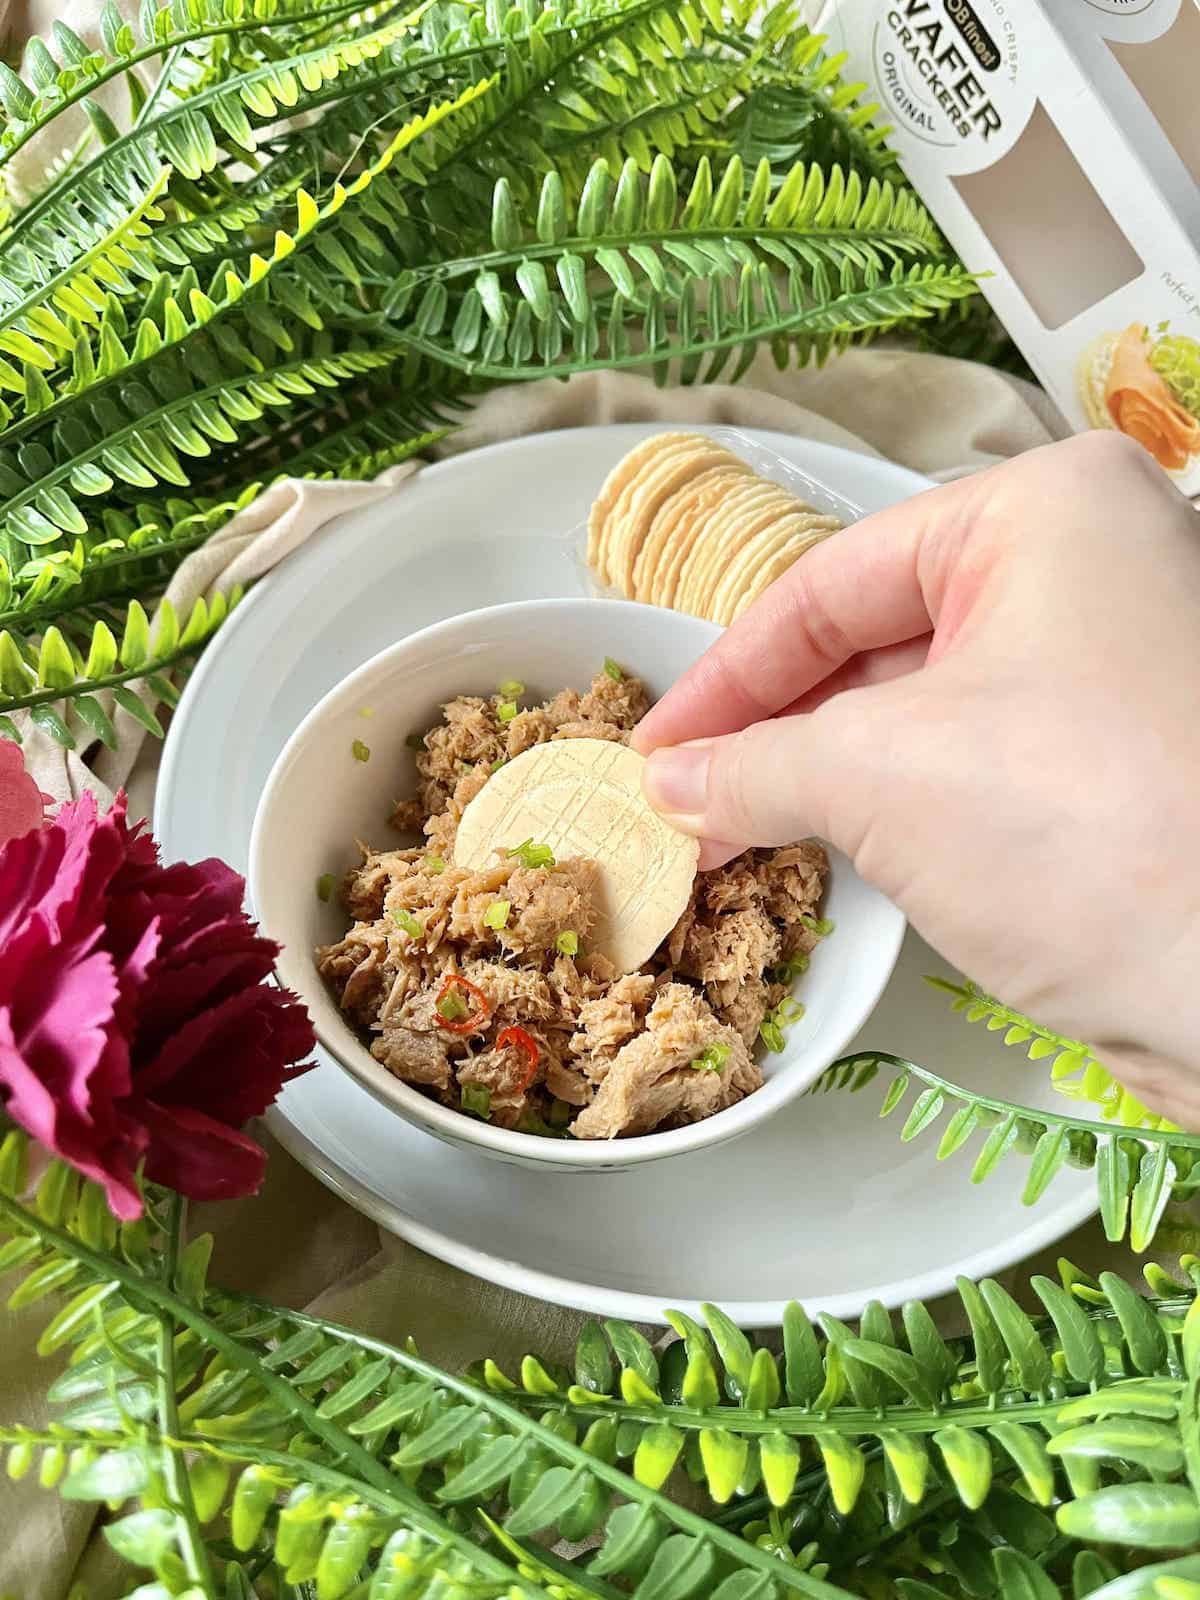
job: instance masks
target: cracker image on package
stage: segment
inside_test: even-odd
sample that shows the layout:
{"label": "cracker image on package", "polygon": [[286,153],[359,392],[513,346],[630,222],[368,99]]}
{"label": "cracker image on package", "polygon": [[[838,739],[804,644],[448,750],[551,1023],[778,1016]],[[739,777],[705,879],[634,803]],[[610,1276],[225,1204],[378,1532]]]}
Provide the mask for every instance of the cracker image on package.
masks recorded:
{"label": "cracker image on package", "polygon": [[455,837],[454,864],[470,870],[481,870],[500,855],[530,841],[549,847],[558,861],[580,856],[596,863],[598,922],[587,942],[624,974],[644,965],[687,908],[699,860],[699,842],[669,825],[649,806],[640,786],[645,759],[625,746],[605,739],[561,739],[534,746],[505,764],[465,808]]}
{"label": "cracker image on package", "polygon": [[1134,323],[1119,333],[1100,335],[1085,348],[1078,367],[1080,396],[1092,427],[1120,430],[1144,446],[1167,472],[1185,475],[1200,455],[1200,342],[1182,335],[1152,334],[1144,324]]}

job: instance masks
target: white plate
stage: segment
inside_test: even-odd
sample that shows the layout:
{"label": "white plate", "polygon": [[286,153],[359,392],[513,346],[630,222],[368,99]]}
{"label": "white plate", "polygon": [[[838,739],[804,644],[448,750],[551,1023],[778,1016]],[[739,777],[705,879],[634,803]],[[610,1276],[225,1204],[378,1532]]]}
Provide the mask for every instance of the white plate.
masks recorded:
{"label": "white plate", "polygon": [[[397,1118],[381,1116],[376,1101],[323,1055],[320,1066],[287,1090],[269,1118],[278,1139],[323,1181],[378,1222],[438,1257],[515,1290],[601,1314],[661,1322],[661,1308],[718,1300],[744,1327],[774,1325],[788,1297],[841,1317],[855,1317],[870,1298],[889,1304],[945,1292],[959,1272],[975,1277],[1001,1270],[1078,1226],[1094,1209],[1094,1177],[1068,1169],[1032,1212],[1019,1204],[1027,1163],[1014,1156],[979,1189],[969,1185],[970,1151],[936,1164],[928,1140],[902,1146],[897,1123],[877,1121],[881,1087],[796,1101],[763,1129],[729,1145],[617,1175],[539,1173],[456,1152]],[[606,472],[651,426],[622,425],[536,435],[431,466],[394,498],[338,520],[292,557],[249,596],[197,668],[174,718],[159,779],[154,823],[167,860],[217,855],[244,872],[252,820],[265,776],[290,733],[321,696],[354,667],[410,631],[459,612],[514,599],[586,593],[586,581],[565,531],[578,524]],[[952,1018],[921,974],[945,969],[911,933],[892,983],[860,1040],[1038,1106],[1056,1101],[1045,1072]],[[775,433],[755,437],[870,512],[925,487],[925,479],[886,462]]]}

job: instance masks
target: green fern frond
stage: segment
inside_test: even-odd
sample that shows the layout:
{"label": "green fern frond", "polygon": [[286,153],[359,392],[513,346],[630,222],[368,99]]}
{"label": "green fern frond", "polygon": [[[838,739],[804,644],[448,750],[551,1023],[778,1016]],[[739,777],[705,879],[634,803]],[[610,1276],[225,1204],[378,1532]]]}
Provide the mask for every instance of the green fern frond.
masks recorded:
{"label": "green fern frond", "polygon": [[[812,1440],[816,1449],[803,1459],[822,1461],[843,1513],[855,1504],[866,1473],[844,1443],[875,1438],[897,1466],[923,1436],[934,1444],[964,1504],[984,1498],[994,1470],[1017,1471],[1039,1504],[1053,1502],[1056,1458],[1073,1454],[1052,1442],[1060,1422],[1074,1424],[1090,1413],[1118,1415],[1134,1393],[1165,1416],[1180,1394],[1173,1344],[1194,1297],[1196,1286],[1154,1306],[1107,1274],[1103,1316],[1048,1280],[1034,1281],[1047,1313],[1033,1321],[994,1283],[960,1285],[976,1343],[974,1353],[941,1339],[924,1307],[909,1306],[897,1328],[878,1305],[868,1309],[858,1335],[826,1316],[815,1330],[798,1307],[790,1307],[784,1321],[782,1358],[754,1346],[715,1308],[705,1308],[705,1328],[679,1313],[670,1318],[681,1340],[659,1357],[635,1330],[620,1322],[586,1330],[577,1353],[574,1380],[529,1357],[514,1380],[489,1361],[473,1373],[492,1398],[488,1410],[507,1415],[513,1405],[540,1416],[570,1416],[601,1452],[624,1429],[621,1457],[632,1457],[634,1478],[657,1490],[678,1461],[689,1468],[719,1503],[758,1484],[778,1506],[789,1503],[803,1460],[795,1441]],[[387,1347],[301,1315],[295,1334],[281,1346],[280,1365],[318,1380],[332,1367],[335,1349],[354,1346],[382,1360]],[[386,1399],[362,1420],[380,1428],[406,1405]],[[969,1431],[1001,1447],[989,1462],[961,1440]],[[432,1370],[410,1354],[403,1363],[428,1380]],[[914,1485],[917,1463],[910,1459],[903,1480]],[[932,1487],[938,1476],[927,1464],[923,1481]],[[1149,1381],[1131,1388],[1129,1371]]]}
{"label": "green fern frond", "polygon": [[[454,425],[407,434],[404,406],[393,406],[375,417],[347,427],[311,445],[292,459],[291,465],[297,473],[306,477],[369,481],[385,470],[431,450],[455,431]],[[372,435],[377,441],[374,450],[365,446]]]}
{"label": "green fern frond", "polygon": [[93,204],[98,196],[114,208],[127,199],[141,176],[151,179],[164,164],[194,183],[216,168],[222,148],[244,158],[255,146],[254,128],[269,126],[283,116],[298,116],[307,110],[323,84],[382,55],[418,24],[423,6],[408,15],[364,34],[353,34],[242,73],[231,86],[219,80],[106,144],[91,160],[52,183],[13,219],[1,243],[7,248],[32,244],[38,227],[70,235],[78,224],[77,196],[84,193]]}
{"label": "green fern frond", "polygon": [[[510,95],[507,77],[512,72],[521,84],[530,85],[533,61],[557,63],[636,24],[639,18],[681,0],[555,0],[534,9],[519,0],[502,3],[435,6],[425,11],[411,35],[396,42],[386,53],[330,80],[306,101],[307,110],[322,113],[316,128],[296,127],[281,139],[269,128],[262,130],[269,160],[246,187],[251,194],[293,177],[303,180],[322,170],[342,171],[356,152],[369,152],[386,140],[388,129],[403,109],[412,106],[414,84],[423,93],[451,94],[497,72],[505,75],[505,104],[520,104],[521,94]],[[505,151],[497,149],[497,159],[505,159]]]}
{"label": "green fern frond", "polygon": [[304,182],[304,174],[296,172],[269,185],[239,188],[194,212],[177,199],[176,219],[155,230],[155,256],[178,266],[191,264],[198,273],[210,272],[215,265],[252,248],[255,237],[272,238],[275,230],[291,220],[284,212]]}
{"label": "green fern frond", "polygon": [[[23,1205],[25,1136],[13,1132],[0,1146],[0,1270],[18,1274],[12,1304],[67,1297],[52,1315],[40,1348],[69,1357],[51,1392],[55,1420],[38,1429],[0,1428],[10,1473],[34,1471],[69,1496],[134,1504],[112,1524],[115,1548],[161,1581],[188,1559],[188,1540],[230,1568],[214,1577],[226,1585],[252,1569],[291,1584],[314,1583],[319,1600],[444,1594],[451,1579],[473,1595],[653,1597],[679,1593],[732,1600],[847,1600],[867,1568],[908,1583],[916,1572],[963,1582],[978,1547],[987,1570],[1012,1569],[1016,1555],[1090,1558],[1096,1545],[1127,1550],[1131,1567],[1152,1553],[1196,1544],[1200,1507],[1191,1471],[1195,1384],[1200,1378],[1200,1263],[1183,1284],[1154,1269],[1160,1297],[1145,1300],[1113,1273],[1094,1283],[1072,1268],[1031,1284],[1043,1311],[1031,1317],[997,1283],[959,1281],[964,1338],[943,1338],[927,1308],[913,1302],[895,1316],[871,1304],[857,1328],[789,1306],[778,1345],[755,1343],[713,1306],[698,1320],[673,1312],[676,1341],[658,1349],[624,1322],[584,1328],[570,1373],[529,1355],[512,1377],[487,1360],[459,1379],[404,1348],[207,1284],[210,1240],[182,1241],[177,1203],[151,1188],[143,1220],[118,1226],[98,1190],[55,1162]],[[670,1494],[681,1472],[729,1513],[706,1517]],[[1122,1572],[1097,1556],[1080,1567],[1107,1581]],[[211,1580],[194,1550],[188,1576],[204,1595]],[[587,1549],[570,1560],[543,1547],[553,1537]]]}
{"label": "green fern frond", "polygon": [[290,476],[369,480],[385,469],[431,449],[453,432],[457,424],[451,421],[432,427],[425,426],[429,418],[423,405],[406,395],[396,397],[390,390],[378,397],[374,408],[359,412],[359,403],[369,404],[369,391],[347,397],[347,418],[341,427],[327,412],[315,417],[311,432],[291,433],[256,453],[256,461],[268,453],[278,472]]}
{"label": "green fern frond", "polygon": [[971,1182],[982,1183],[1011,1152],[1031,1159],[1023,1196],[1024,1204],[1035,1204],[1064,1165],[1095,1169],[1100,1213],[1107,1237],[1115,1243],[1128,1235],[1131,1246],[1140,1253],[1149,1247],[1171,1194],[1191,1195],[1200,1176],[1200,1135],[1186,1135],[1168,1126],[1116,1126],[1017,1104],[952,1083],[920,1065],[883,1052],[869,1052],[842,1059],[828,1069],[809,1092],[862,1089],[875,1078],[881,1066],[895,1073],[882,1101],[880,1116],[888,1117],[903,1103],[914,1084],[924,1085],[913,1102],[900,1134],[906,1142],[938,1126],[942,1129],[936,1157],[944,1160],[964,1147],[977,1133],[984,1136],[971,1171]]}
{"label": "green fern frond", "polygon": [[[64,264],[60,255],[47,258],[30,249],[5,252],[6,274],[0,282],[0,352],[10,359],[0,364],[0,388],[23,395],[27,414],[36,414],[52,402],[46,374],[70,359],[78,336],[75,329],[98,327],[112,288],[134,294],[135,282],[153,277],[153,269],[144,247],[153,223],[164,215],[158,206],[171,174],[163,168],[132,207],[116,219],[79,216],[79,229],[71,242],[78,253]],[[11,362],[23,363],[24,376]]]}
{"label": "green fern frond", "polygon": [[309,348],[297,358],[247,372],[221,375],[208,383],[179,366],[174,395],[164,401],[132,385],[122,393],[122,402],[110,399],[91,430],[80,428],[69,453],[57,462],[49,461],[40,476],[21,483],[16,470],[3,485],[9,492],[0,509],[10,551],[62,546],[69,537],[88,533],[90,526],[77,497],[105,494],[119,484],[148,489],[167,483],[187,487],[192,480],[181,458],[208,456],[214,444],[235,443],[240,426],[260,420],[267,408],[287,408],[319,387],[335,388],[343,381],[392,364],[397,349],[332,348],[320,334],[306,342],[284,329],[288,350]]}
{"label": "green fern frond", "polygon": [[[496,183],[504,179],[523,205],[536,203],[538,181],[552,170],[572,184],[582,183],[595,156],[608,155],[618,169],[628,153],[648,172],[654,159],[650,142],[660,135],[659,152],[668,156],[696,133],[704,132],[750,88],[755,64],[770,44],[762,40],[749,61],[715,50],[710,56],[696,49],[704,37],[693,7],[675,0],[641,0],[618,18],[601,16],[569,35],[548,26],[530,33],[520,60],[505,74],[502,91],[478,111],[475,128],[427,155],[429,186],[422,209],[428,223],[446,235],[478,235],[478,224]],[[711,0],[708,21],[737,29],[745,7]]]}
{"label": "green fern frond", "polygon": [[[598,1533],[601,1540],[579,1581],[591,1594],[607,1572],[634,1574],[645,1598],[682,1564],[715,1595],[844,1600],[845,1592],[779,1566],[773,1558],[697,1514],[641,1487],[616,1465],[609,1449],[596,1449],[402,1350],[358,1341],[338,1330],[212,1295],[203,1285],[204,1252],[189,1283],[181,1267],[168,1276],[156,1272],[157,1254],[137,1263],[98,1253],[69,1231],[79,1204],[77,1181],[68,1174],[66,1199],[48,1216],[26,1212],[13,1199],[0,1197],[0,1216],[13,1238],[3,1265],[27,1269],[17,1294],[24,1302],[62,1285],[112,1284],[131,1303],[100,1331],[64,1330],[75,1356],[52,1396],[67,1403],[64,1424],[91,1433],[90,1447],[65,1480],[64,1492],[75,1497],[119,1501],[149,1490],[155,1457],[165,1448],[184,1455],[193,1498],[211,1517],[227,1502],[232,1546],[248,1557],[262,1550],[288,1583],[316,1582],[318,1596],[336,1600],[369,1568],[381,1596],[413,1569],[405,1557],[437,1554],[429,1578],[456,1576],[473,1592],[540,1597],[555,1592],[510,1545],[551,1527],[576,1540]],[[200,1348],[169,1422],[160,1393],[148,1394],[152,1334],[165,1325],[190,1331],[188,1349]],[[473,1537],[474,1508],[487,1503],[509,1538],[494,1548]],[[212,1457],[231,1471],[203,1482],[198,1496],[193,1462]],[[36,1448],[28,1434],[3,1429],[0,1439],[23,1456]]]}
{"label": "green fern frond", "polygon": [[[28,275],[38,281],[23,300],[0,308],[0,350],[45,369],[55,363],[44,353],[47,340],[56,347],[59,362],[75,348],[73,332],[40,306],[44,299],[87,329],[100,326],[112,287],[133,293],[123,273],[136,266],[142,278],[152,279],[154,266],[175,269],[189,266],[188,248],[200,233],[207,243],[227,244],[279,205],[280,190],[226,207],[211,221],[206,213],[157,231],[148,226],[147,219],[159,221],[164,213],[154,208],[167,186],[171,170],[163,169],[130,212],[93,239],[102,222],[80,217],[74,242],[81,254],[43,283],[33,253],[9,240],[6,260],[29,262]],[[481,80],[407,120],[375,159],[343,184],[335,183],[320,206],[300,185],[295,188],[296,221],[288,233],[277,229],[266,244],[270,258],[251,252],[241,274],[226,261],[221,283],[222,301],[208,308],[208,317],[226,309],[263,282],[271,270],[298,248],[314,245],[321,254],[329,251],[324,235],[349,201],[352,209],[368,203],[389,222],[393,209],[400,210],[399,197],[381,205],[381,183],[366,203],[363,192],[389,169],[402,152],[488,91],[492,80]],[[17,372],[0,370],[0,383],[22,394],[26,388]],[[339,272],[347,258],[344,244],[327,263]],[[346,215],[340,220],[361,240],[363,224]],[[44,404],[27,408],[27,416],[48,409],[53,399],[47,394]],[[2,331],[9,322],[15,324],[12,333]],[[378,247],[372,264],[378,266]]]}
{"label": "green fern frond", "polygon": [[967,1509],[982,1508],[997,1483],[1012,1483],[1033,1505],[1055,1507],[1062,1530],[1089,1522],[1094,1531],[1114,1504],[1097,1465],[1109,1460],[1124,1474],[1132,1464],[1157,1483],[1138,1486],[1155,1508],[1139,1525],[1131,1510],[1118,1537],[1148,1549],[1173,1546],[1155,1515],[1182,1534],[1196,1525],[1196,1490],[1181,1482],[1158,1499],[1157,1489],[1183,1473],[1179,1430],[1186,1404],[1176,1343],[1188,1322],[1196,1288],[1158,1306],[1141,1299],[1113,1274],[1106,1274],[1102,1314],[1047,1278],[1032,1280],[1045,1314],[1032,1319],[994,1282],[958,1285],[974,1348],[942,1340],[925,1308],[910,1304],[897,1322],[877,1305],[867,1309],[857,1334],[826,1314],[815,1329],[798,1305],[787,1308],[780,1355],[753,1345],[714,1307],[705,1307],[705,1326],[678,1312],[670,1316],[679,1340],[658,1357],[633,1329],[616,1322],[586,1329],[577,1351],[575,1381],[551,1379],[542,1365],[527,1359],[517,1382],[489,1362],[476,1371],[477,1380],[535,1416],[569,1416],[591,1431],[616,1425],[636,1478],[657,1486],[679,1461],[718,1503],[761,1489],[768,1505],[790,1506],[802,1471],[818,1462],[840,1516],[849,1517],[882,1474],[900,1502],[916,1507],[948,1488]]}
{"label": "green fern frond", "polygon": [[14,576],[0,559],[0,626],[28,633],[51,621],[73,630],[77,616],[89,628],[98,615],[125,599],[153,594],[163,589],[181,559],[252,501],[263,485],[250,481],[231,498],[198,500],[173,497],[154,503],[140,502],[129,509],[107,506],[100,519],[103,539],[86,551],[82,540],[76,539],[69,549],[34,556]]}
{"label": "green fern frond", "polygon": [[67,108],[92,96],[105,84],[174,49],[200,41],[244,33],[341,20],[359,9],[340,0],[336,3],[293,9],[277,0],[257,0],[252,17],[231,0],[193,0],[188,10],[189,27],[179,28],[174,7],[143,6],[136,29],[109,0],[99,16],[103,50],[91,47],[62,22],[55,24],[52,40],[58,58],[44,39],[35,36],[26,42],[21,78],[7,67],[0,71],[0,99],[5,115],[0,134],[0,169],[35,136],[50,126]]}
{"label": "green fern frond", "polygon": [[550,112],[545,118],[547,154],[561,172],[583,181],[592,160],[599,155],[608,161],[611,169],[619,171],[626,159],[633,159],[642,172],[649,174],[656,154],[671,160],[696,142],[713,139],[735,104],[751,89],[758,64],[769,46],[763,41],[749,58],[730,58],[717,52],[689,54],[595,90],[589,98]]}
{"label": "green fern frond", "polygon": [[384,304],[412,348],[477,376],[511,377],[679,360],[685,381],[697,377],[703,356],[714,358],[704,376],[712,378],[734,350],[770,340],[781,358],[823,356],[854,334],[890,327],[903,317],[924,316],[975,290],[969,274],[940,260],[941,245],[930,217],[911,195],[886,183],[798,165],[771,200],[769,167],[760,164],[747,193],[742,163],[734,157],[717,180],[703,161],[685,198],[678,197],[670,163],[658,158],[645,185],[631,159],[615,183],[605,162],[596,161],[579,196],[570,196],[559,174],[547,173],[541,188],[535,235],[522,223],[507,181],[498,182],[493,200],[491,250],[403,272],[387,292]]}
{"label": "green fern frond", "polygon": [[774,30],[781,41],[774,71],[757,83],[730,120],[727,142],[750,165],[765,157],[774,167],[785,169],[801,158],[858,172],[860,176],[901,181],[897,159],[887,142],[890,129],[878,121],[879,105],[861,100],[866,84],[843,82],[841,75],[846,56],[826,54],[827,39],[796,22],[791,5],[775,7],[778,18]]}
{"label": "green fern frond", "polygon": [[[407,121],[376,160],[343,185],[337,183],[321,206],[302,187],[294,193],[295,221],[290,231],[275,230],[268,257],[252,252],[241,275],[227,261],[212,285],[219,298],[158,278],[132,336],[125,339],[115,330],[106,293],[76,264],[44,288],[70,316],[101,335],[95,356],[90,341],[81,347],[71,329],[39,307],[37,314],[48,324],[24,331],[27,315],[6,333],[0,319],[0,349],[30,358],[45,346],[35,346],[30,333],[53,338],[59,348],[22,375],[0,361],[0,379],[23,393],[24,417],[0,436],[0,462],[7,467],[9,494],[21,468],[13,449],[17,441],[52,424],[62,433],[64,415],[73,434],[85,433],[102,394],[116,402],[149,363],[149,383],[154,386],[156,373],[174,374],[179,365],[166,354],[206,328],[222,349],[260,373],[263,365],[248,353],[229,316],[237,308],[243,324],[279,327],[278,317],[265,324],[268,289],[284,311],[320,331],[321,274],[298,272],[297,253],[311,248],[322,257],[322,269],[357,273],[346,245],[328,238],[332,225],[349,231],[350,249],[359,253],[372,238],[355,214],[369,203],[375,216],[403,208],[399,194],[389,189],[386,173],[402,152],[488,90],[487,80]],[[63,348],[74,357],[74,380],[55,396],[37,369],[63,359]],[[135,220],[151,255],[162,255],[161,245],[137,214]],[[13,533],[34,544],[33,528],[27,516]],[[86,521],[81,512],[64,532],[86,533]],[[86,386],[86,407],[73,403],[75,391]],[[156,198],[167,180],[164,173],[150,198]],[[37,523],[43,542],[51,542],[47,528]],[[64,276],[70,276],[69,287],[52,288]],[[42,468],[50,457],[39,453],[34,458]],[[84,470],[87,483],[101,482]],[[101,486],[79,492],[104,493]],[[167,257],[176,253],[173,240]]]}
{"label": "green fern frond", "polygon": [[56,624],[47,629],[36,646],[18,641],[8,629],[0,631],[0,736],[21,742],[19,727],[12,719],[14,712],[27,711],[32,722],[68,750],[97,739],[114,750],[118,742],[112,719],[113,706],[122,710],[159,738],[164,731],[154,709],[161,702],[173,707],[180,696],[170,674],[195,658],[241,599],[240,588],[208,599],[198,598],[182,623],[165,596],[158,604],[153,632],[140,602],[130,601],[119,640],[107,621],[95,621],[85,652]]}
{"label": "green fern frond", "polygon": [[1101,1105],[1103,1116],[1127,1127],[1160,1129],[1165,1132],[1177,1131],[1169,1121],[1148,1110],[1098,1062],[1087,1045],[1056,1033],[998,1001],[970,981],[961,985],[939,977],[926,977],[929,984],[952,995],[952,1008],[970,1022],[985,1021],[989,1032],[1003,1032],[1005,1045],[1024,1047],[1030,1061],[1050,1060],[1051,1081],[1061,1094]]}

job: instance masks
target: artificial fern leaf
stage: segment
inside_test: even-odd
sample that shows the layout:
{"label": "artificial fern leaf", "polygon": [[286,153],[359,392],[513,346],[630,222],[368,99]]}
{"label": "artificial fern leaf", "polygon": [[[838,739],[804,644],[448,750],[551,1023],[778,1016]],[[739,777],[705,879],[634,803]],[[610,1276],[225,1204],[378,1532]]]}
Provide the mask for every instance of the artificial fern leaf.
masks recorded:
{"label": "artificial fern leaf", "polygon": [[[1200,1136],[1180,1133],[1159,1118],[1131,1126],[1087,1120],[1001,1100],[951,1082],[917,1064],[881,1052],[856,1055],[834,1063],[809,1092],[841,1088],[859,1091],[874,1080],[881,1066],[895,1074],[881,1100],[879,1116],[890,1117],[906,1098],[914,1082],[924,1085],[900,1133],[911,1140],[937,1127],[947,1111],[951,1112],[936,1152],[942,1159],[963,1148],[978,1130],[988,1130],[974,1158],[971,1181],[982,1182],[1013,1152],[1032,1158],[1022,1200],[1029,1205],[1040,1199],[1064,1165],[1095,1169],[1101,1219],[1109,1240],[1128,1238],[1135,1249],[1142,1252],[1150,1246],[1172,1193],[1190,1194],[1200,1153]],[[963,1008],[982,1004],[966,991],[960,997]]]}
{"label": "artificial fern leaf", "polygon": [[[701,358],[711,355],[710,376],[734,349],[770,339],[783,360],[794,350],[802,360],[826,355],[854,333],[891,326],[905,317],[928,315],[974,288],[959,267],[940,263],[941,246],[930,218],[915,200],[889,183],[797,165],[769,200],[768,168],[761,165],[748,191],[736,157],[716,182],[705,159],[681,201],[671,166],[659,156],[644,186],[631,159],[615,182],[606,165],[596,165],[566,213],[590,227],[547,242],[519,228],[515,201],[505,178],[495,186],[490,252],[409,270],[395,280],[384,301],[409,343],[429,357],[487,377],[530,376],[562,368],[621,367],[678,357],[684,378],[697,377]],[[590,264],[606,279],[592,296],[583,268]],[[627,323],[636,316],[640,340],[633,346]],[[550,173],[542,185],[562,185],[561,174]]]}
{"label": "artificial fern leaf", "polygon": [[[89,194],[115,189],[128,182],[131,170],[144,164],[151,150],[158,150],[167,163],[195,182],[216,167],[221,140],[228,137],[217,110],[229,97],[230,89],[220,81],[187,97],[141,125],[136,135],[126,134],[83,165],[55,182],[12,223],[11,239],[26,240],[37,223],[57,223],[77,188],[86,184]],[[275,122],[281,112],[295,114],[307,108],[307,100],[322,84],[377,57],[411,31],[421,15],[418,11],[362,33],[350,32],[337,41],[270,62],[238,76],[233,91],[243,107],[264,125]]]}
{"label": "artificial fern leaf", "polygon": [[[70,681],[35,687],[39,677],[22,662],[24,673],[23,688],[12,675],[6,682],[13,687],[0,694],[0,703],[10,712],[28,710],[34,721],[67,749],[79,743],[71,723],[83,724],[85,745],[93,736],[112,748],[117,744],[112,718],[114,705],[159,738],[164,730],[153,709],[155,702],[175,700],[175,689],[165,675],[197,655],[240,599],[240,590],[227,597],[219,595],[209,602],[197,599],[180,636],[173,638],[170,627],[157,629],[152,647],[145,613],[135,600],[129,606],[119,653],[107,622],[96,621],[85,663],[71,658]],[[0,633],[0,666],[7,646],[12,660],[16,650],[9,633]],[[69,691],[69,722],[54,706],[63,697],[64,687]],[[107,708],[96,696],[106,690],[112,698]],[[144,683],[143,694],[135,694],[131,685]],[[66,679],[65,662],[58,678]]]}
{"label": "artificial fern leaf", "polygon": [[[259,421],[267,408],[289,407],[320,388],[388,366],[396,358],[395,346],[369,350],[349,345],[339,349],[298,332],[287,339],[296,358],[246,372],[228,372],[219,376],[177,368],[170,398],[146,405],[128,390],[105,401],[103,417],[88,431],[81,424],[69,452],[56,462],[47,456],[42,475],[10,495],[0,509],[10,541],[30,548],[61,544],[66,533],[37,508],[51,490],[62,494],[66,504],[75,512],[80,504],[68,491],[90,494],[83,473],[101,469],[109,483],[151,489],[165,483],[188,487],[190,477],[171,439],[187,428],[220,443],[234,443],[240,423]],[[14,461],[9,469],[15,482],[21,471]],[[0,465],[6,454],[0,447]]]}
{"label": "artificial fern leaf", "polygon": [[798,158],[815,159],[824,167],[836,165],[859,172],[864,177],[897,178],[897,160],[887,143],[888,128],[877,121],[878,105],[860,101],[865,84],[845,84],[840,75],[845,58],[826,54],[824,37],[797,23],[792,7],[774,7],[772,33],[781,44],[773,73],[764,75],[730,120],[729,141],[749,164],[766,157],[775,168],[785,168]]}
{"label": "artificial fern leaf", "polygon": [[74,214],[75,225],[69,243],[71,257],[64,261],[61,249],[47,255],[30,248],[4,251],[5,273],[0,282],[0,350],[32,363],[32,372],[25,384],[44,382],[38,374],[61,363],[73,351],[76,339],[71,324],[88,327],[99,324],[108,286],[115,285],[131,293],[136,282],[151,274],[144,244],[153,223],[164,215],[157,204],[166,188],[171,172],[161,168],[137,196],[131,208],[116,215],[106,211],[98,216],[79,209]]}
{"label": "artificial fern leaf", "polygon": [[926,978],[927,983],[952,995],[952,1008],[972,1022],[984,1021],[990,1031],[1003,1031],[1005,1045],[1025,1047],[1030,1060],[1051,1059],[1051,1080],[1058,1091],[1073,1098],[1090,1100],[1101,1104],[1104,1117],[1134,1127],[1151,1127],[1174,1132],[1173,1124],[1144,1108],[1096,1059],[1087,1045],[1056,1033],[990,996],[972,982],[960,984],[938,977]]}

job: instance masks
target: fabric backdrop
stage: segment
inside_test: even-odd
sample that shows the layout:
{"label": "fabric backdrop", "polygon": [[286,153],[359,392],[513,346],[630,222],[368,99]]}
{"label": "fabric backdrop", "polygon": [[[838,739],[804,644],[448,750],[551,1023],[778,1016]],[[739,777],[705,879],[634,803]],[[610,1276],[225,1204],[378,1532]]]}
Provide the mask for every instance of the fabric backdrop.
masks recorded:
{"label": "fabric backdrop", "polygon": [[[762,358],[740,386],[663,392],[638,377],[602,375],[499,391],[485,399],[443,451],[450,454],[520,433],[617,421],[715,422],[772,428],[886,456],[940,479],[952,478],[1049,441],[1063,431],[1061,421],[1037,390],[993,371],[937,356],[879,349],[851,352],[821,371],[779,373]],[[530,1349],[560,1359],[568,1356],[582,1318],[482,1283],[385,1234],[329,1193],[270,1141],[271,1157],[264,1192],[253,1200],[200,1209],[195,1222],[217,1234],[211,1279],[293,1305],[311,1305],[323,1314],[393,1339],[412,1334],[426,1354],[453,1367],[485,1353],[508,1364]],[[169,591],[180,607],[200,594],[262,576],[336,514],[385,494],[394,495],[402,529],[405,483],[419,467],[395,468],[374,485],[281,483],[184,562]],[[0,1477],[0,1598],[56,1600],[81,1581],[95,1600],[115,1591],[118,1566],[94,1527],[91,1507],[67,1505],[28,1479],[15,1485]],[[135,811],[149,813],[160,746],[123,714],[117,718],[123,744],[89,767],[30,728],[26,752],[41,786],[60,801],[89,787],[104,795],[127,782]],[[37,1306],[6,1320],[0,1346],[0,1419],[39,1425],[48,1371],[32,1350],[45,1310]],[[1064,1246],[1074,1261],[1093,1270],[1109,1254],[1097,1228],[1087,1228]],[[1041,1269],[1053,1271],[1053,1251]]]}

